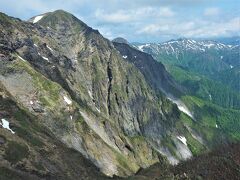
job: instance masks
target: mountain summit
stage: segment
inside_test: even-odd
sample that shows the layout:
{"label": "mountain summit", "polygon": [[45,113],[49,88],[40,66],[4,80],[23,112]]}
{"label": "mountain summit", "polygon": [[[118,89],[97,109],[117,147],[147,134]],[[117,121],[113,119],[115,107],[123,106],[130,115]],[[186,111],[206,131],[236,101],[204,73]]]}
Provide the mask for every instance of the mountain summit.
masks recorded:
{"label": "mountain summit", "polygon": [[[156,162],[162,161],[160,156],[166,155],[172,163],[176,163],[181,159],[191,157],[192,153],[186,145],[181,145],[174,128],[175,122],[180,121],[180,113],[175,105],[162,95],[161,91],[153,89],[150,82],[133,63],[129,62],[121,55],[110,41],[106,39],[96,31],[86,25],[72,15],[63,11],[55,11],[55,12],[43,14],[41,18],[37,16],[32,20],[36,23],[29,23],[17,20],[2,14],[1,20],[5,22],[0,25],[1,33],[5,35],[1,37],[1,51],[5,60],[1,62],[0,80],[3,93],[6,100],[15,102],[22,111],[33,116],[32,120],[40,124],[66,147],[74,149],[84,157],[88,159],[104,173],[110,176],[114,175],[125,176],[133,174],[141,167],[147,167]],[[8,120],[13,125],[15,134],[8,134],[7,139],[16,136],[20,138],[17,144],[26,144],[32,149],[28,154],[28,163],[35,167],[34,153],[39,155],[38,147],[29,143],[25,137],[20,136],[21,131],[24,127],[10,111],[8,116],[3,115],[2,118]],[[184,150],[176,155],[164,150],[166,146],[160,143],[158,139],[164,139],[172,133],[172,139],[180,146],[173,149],[177,152],[179,148]],[[34,133],[39,133],[34,128],[38,128],[32,124]],[[42,172],[47,176],[47,171]]]}
{"label": "mountain summit", "polygon": [[120,43],[129,44],[129,42],[125,39],[121,37],[118,37],[114,39],[113,38],[112,42]]}
{"label": "mountain summit", "polygon": [[32,22],[43,26],[48,28],[52,28],[56,30],[58,30],[67,31],[71,29],[77,31],[75,32],[79,32],[87,28],[88,26],[80,20],[71,14],[63,10],[57,10],[53,12],[50,12],[36,16],[30,19],[29,22]]}

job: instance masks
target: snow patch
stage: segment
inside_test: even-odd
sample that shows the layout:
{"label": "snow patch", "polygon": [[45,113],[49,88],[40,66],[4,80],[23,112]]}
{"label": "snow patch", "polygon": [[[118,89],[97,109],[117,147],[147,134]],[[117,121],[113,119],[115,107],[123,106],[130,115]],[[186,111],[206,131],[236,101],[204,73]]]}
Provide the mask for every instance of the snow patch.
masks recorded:
{"label": "snow patch", "polygon": [[230,65],[231,70],[234,66]]}
{"label": "snow patch", "polygon": [[38,21],[42,19],[43,15],[41,16],[36,16],[33,21],[33,23],[37,23]]}
{"label": "snow patch", "polygon": [[171,98],[168,97],[168,99],[177,105],[178,109],[189,116],[193,119],[194,119],[193,115],[188,109],[185,105],[184,103],[183,103],[179,100],[175,100]]}
{"label": "snow patch", "polygon": [[35,47],[38,47],[38,45],[34,44]]}
{"label": "snow patch", "polygon": [[221,59],[223,59],[223,56],[220,56]]}
{"label": "snow patch", "polygon": [[216,123],[215,127],[218,128],[218,125]]}
{"label": "snow patch", "polygon": [[185,137],[183,136],[178,136],[176,141],[174,141],[176,146],[176,150],[175,152],[178,158],[179,157],[181,159],[185,160],[190,158],[192,157],[192,153],[188,147],[187,145],[187,141]]}
{"label": "snow patch", "polygon": [[30,104],[33,105],[33,101],[30,101]]}
{"label": "snow patch", "polygon": [[21,58],[21,60],[26,62],[26,60],[21,57],[22,56],[17,55],[20,60]]}
{"label": "snow patch", "polygon": [[183,136],[177,136],[177,140],[178,139],[184,144],[187,146],[187,139]]}
{"label": "snow patch", "polygon": [[91,98],[92,100],[93,98],[93,96],[91,91],[89,90],[88,89],[88,93]]}
{"label": "snow patch", "polygon": [[47,57],[41,56],[43,59],[49,62],[49,59]]}
{"label": "snow patch", "polygon": [[126,59],[128,56],[125,55],[121,57],[125,58],[123,59]]}
{"label": "snow patch", "polygon": [[170,47],[173,53],[175,52],[175,51],[171,44],[170,43]]}
{"label": "snow patch", "polygon": [[54,50],[47,45],[47,48],[51,51],[52,51]]}
{"label": "snow patch", "polygon": [[177,104],[179,110],[183,112],[189,116],[193,118],[193,117],[190,111],[184,106],[180,104]]}
{"label": "snow patch", "polygon": [[4,128],[8,130],[13,134],[15,134],[15,133],[9,126],[9,122],[7,120],[3,119],[1,119],[2,123],[0,121],[0,125]]}
{"label": "snow patch", "polygon": [[142,45],[138,46],[138,49],[143,52],[143,47],[146,45]]}
{"label": "snow patch", "polygon": [[210,48],[215,45],[211,43],[209,44],[205,44],[202,46],[208,47],[206,48]]}
{"label": "snow patch", "polygon": [[101,112],[99,108],[96,107],[96,110],[100,113]]}
{"label": "snow patch", "polygon": [[73,104],[72,103],[72,101],[66,96],[63,97],[65,102],[69,105]]}
{"label": "snow patch", "polygon": [[166,44],[179,43],[178,41],[174,40],[169,42],[163,43]]}
{"label": "snow patch", "polygon": [[73,118],[73,116],[71,114],[70,117],[71,121]]}
{"label": "snow patch", "polygon": [[209,96],[210,101],[212,101],[212,97],[210,93]]}

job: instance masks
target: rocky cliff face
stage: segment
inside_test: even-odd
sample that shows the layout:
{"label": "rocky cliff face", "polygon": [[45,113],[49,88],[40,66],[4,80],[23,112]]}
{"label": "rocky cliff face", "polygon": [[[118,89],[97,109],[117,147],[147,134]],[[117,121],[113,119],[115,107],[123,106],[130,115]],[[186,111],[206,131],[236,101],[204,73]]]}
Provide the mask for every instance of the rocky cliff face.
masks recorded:
{"label": "rocky cliff face", "polygon": [[155,91],[159,91],[164,92],[167,96],[168,94],[171,96],[175,97],[179,97],[184,94],[184,87],[182,87],[178,84],[177,84],[166,70],[162,63],[158,62],[157,62],[153,59],[151,55],[142,52],[137,50],[129,45],[125,43],[123,43],[113,42],[115,47],[120,53],[124,59],[125,59],[129,62],[135,65],[136,68],[142,73],[149,84]]}
{"label": "rocky cliff face", "polygon": [[[161,92],[166,91],[179,95],[182,91],[167,73],[162,65],[156,62],[149,67],[146,61],[151,60],[150,56],[137,51],[129,52],[128,47],[120,47],[116,49],[112,43],[106,39],[96,30],[92,29],[72,15],[60,10],[32,18],[29,23],[0,14],[0,82],[2,90],[1,97],[5,102],[9,98],[23,112],[32,117],[30,124],[32,128],[30,135],[34,134],[39,135],[38,128],[35,123],[40,124],[45,130],[39,141],[44,142],[45,132],[50,132],[49,143],[57,138],[60,144],[56,149],[63,147],[73,149],[88,159],[106,175],[126,176],[134,173],[141,167],[145,168],[157,162],[166,162],[160,157],[165,154],[172,163],[176,163],[180,159],[188,159],[192,154],[186,141],[185,135],[191,136],[188,130],[181,121],[181,114],[176,105],[170,102]],[[2,137],[6,142],[6,147],[11,148],[11,141],[17,144],[25,144],[29,149],[29,155],[34,157],[36,149],[47,149],[47,144],[33,146],[28,140],[29,136],[20,136],[28,132],[28,126],[20,131],[25,125],[26,118],[20,119],[1,113],[0,118],[7,118],[16,133],[12,134],[5,129],[0,131]],[[33,171],[35,160],[27,159],[27,156],[16,161],[12,165],[8,164],[8,168],[21,165],[20,171]],[[42,173],[46,175],[52,170],[46,166]],[[126,51],[131,58],[127,58],[118,52]],[[140,70],[142,66],[147,69],[151,76],[147,76],[145,71]],[[3,147],[2,156],[6,157],[7,149]],[[135,57],[141,61],[132,61]],[[61,153],[58,158],[62,157]]]}

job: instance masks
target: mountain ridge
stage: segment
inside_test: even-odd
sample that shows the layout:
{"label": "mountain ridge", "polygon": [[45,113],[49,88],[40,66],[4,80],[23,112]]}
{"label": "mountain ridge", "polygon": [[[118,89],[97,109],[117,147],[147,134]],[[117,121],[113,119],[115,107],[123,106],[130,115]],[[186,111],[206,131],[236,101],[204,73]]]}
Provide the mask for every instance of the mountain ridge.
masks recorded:
{"label": "mountain ridge", "polygon": [[[146,167],[158,161],[157,153],[155,149],[161,146],[157,145],[153,148],[145,138],[149,138],[153,143],[159,137],[164,136],[165,130],[160,135],[158,129],[170,129],[174,122],[162,123],[166,120],[166,116],[173,121],[177,120],[178,113],[173,110],[175,107],[163,97],[157,96],[156,92],[152,91],[142,74],[132,65],[127,63],[117,52],[114,48],[111,42],[102,37],[98,32],[88,28],[79,31],[79,25],[73,21],[69,21],[66,29],[63,19],[58,19],[59,23],[49,23],[44,20],[48,19],[52,22],[54,14],[49,14],[44,17],[34,24],[9,19],[10,26],[2,26],[1,29],[5,35],[2,41],[10,50],[6,56],[13,57],[13,61],[2,61],[1,69],[7,73],[1,74],[1,82],[10,94],[12,94],[26,111],[37,115],[40,121],[59,139],[69,147],[78,151],[93,162],[103,172],[111,176],[114,174],[121,176],[125,176],[133,173],[141,166]],[[14,82],[16,77],[22,84],[21,88],[15,86],[10,82]],[[9,28],[14,29],[19,32],[10,35],[6,31],[12,32]],[[19,42],[14,48],[10,42],[15,42],[15,37]],[[143,150],[149,152],[149,157],[141,155]],[[132,163],[126,165],[127,157],[132,159]],[[98,153],[96,146],[100,146],[103,150]],[[160,121],[154,122],[152,118],[153,115]],[[146,148],[140,149],[136,146],[139,144]],[[155,125],[156,131],[152,131],[153,123]],[[168,110],[162,107],[168,105]],[[26,79],[31,79],[31,81],[26,81]],[[148,106],[148,110],[143,108]],[[85,132],[88,128],[90,132]],[[12,73],[9,69],[13,69]]]}
{"label": "mountain ridge", "polygon": [[[21,166],[20,173],[32,171],[39,177],[53,177],[62,170],[67,173],[71,163],[66,161],[65,167],[54,166],[55,171],[51,172],[51,165],[56,159],[51,159],[45,164],[39,160],[42,155],[42,149],[50,147],[53,138],[57,139],[65,149],[72,149],[82,157],[79,163],[84,163],[84,158],[88,160],[95,165],[93,169],[100,169],[101,173],[110,176],[116,175],[124,177],[134,174],[141,168],[145,168],[157,162],[166,164],[170,162],[174,164],[198,154],[218,143],[226,143],[231,138],[220,128],[215,127],[215,119],[205,132],[205,126],[187,114],[180,111],[179,105],[171,102],[164,94],[164,90],[179,98],[183,95],[188,100],[192,98],[182,94],[180,87],[165,69],[163,64],[154,61],[150,55],[140,52],[125,44],[112,43],[101,35],[98,31],[92,29],[72,15],[63,11],[58,11],[46,14],[36,22],[32,23],[37,16],[30,22],[26,22],[0,14],[0,24],[1,42],[0,51],[1,55],[0,73],[1,97],[4,101],[11,100],[7,107],[15,103],[20,110],[29,115],[29,122],[25,120],[25,116],[21,118],[10,112],[0,114],[0,118],[8,120],[16,133],[12,134],[5,129],[1,129],[0,136],[4,141],[4,146],[0,155],[5,158],[12,146],[21,146],[25,156],[14,160],[6,158],[0,165],[13,170],[15,166]],[[41,139],[28,139],[27,133],[38,135],[36,122],[52,134],[49,138],[49,144]],[[201,114],[205,107],[194,106],[203,103],[199,100],[193,99],[195,101],[182,101],[191,112]],[[77,169],[69,174],[69,179],[78,176]],[[211,112],[207,114],[211,117],[216,115]],[[27,132],[31,123],[31,132]],[[220,127],[222,122],[218,122]],[[85,178],[91,178],[86,175]]]}

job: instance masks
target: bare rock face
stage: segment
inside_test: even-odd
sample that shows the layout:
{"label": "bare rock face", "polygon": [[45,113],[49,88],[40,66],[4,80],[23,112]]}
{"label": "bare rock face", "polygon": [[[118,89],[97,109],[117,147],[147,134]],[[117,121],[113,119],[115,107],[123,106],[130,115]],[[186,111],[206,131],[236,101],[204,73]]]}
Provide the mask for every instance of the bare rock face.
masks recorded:
{"label": "bare rock face", "polygon": [[136,68],[142,73],[149,84],[155,91],[160,91],[167,95],[168,96],[178,97],[184,94],[186,90],[183,87],[176,83],[169,73],[166,70],[164,66],[160,63],[155,61],[152,56],[146,53],[144,53],[129,45],[125,43],[120,43],[117,41],[113,41],[113,43],[115,47],[120,53],[125,60],[135,65]]}
{"label": "bare rock face", "polygon": [[0,145],[1,145],[5,144],[6,140],[4,137],[0,136]]}
{"label": "bare rock face", "polygon": [[[174,143],[176,134],[188,132],[180,120],[180,113],[176,105],[171,103],[162,92],[167,91],[176,96],[182,93],[181,89],[171,78],[162,64],[152,62],[153,70],[147,65],[146,60],[153,60],[145,54],[117,44],[117,50],[110,41],[101,36],[98,31],[92,29],[72,15],[61,10],[45,14],[35,23],[25,22],[0,14],[0,53],[4,53],[5,60],[0,60],[0,86],[3,92],[13,104],[15,108],[20,109],[27,115],[21,118],[21,112],[17,117],[11,114],[13,121],[16,125],[16,135],[19,145],[29,147],[28,156],[33,158],[19,160],[23,165],[23,171],[37,171],[33,176],[48,175],[48,171],[58,173],[62,168],[66,173],[71,164],[68,160],[63,168],[51,164],[58,160],[50,159],[48,163],[49,169],[39,170],[35,165],[34,157],[43,158],[42,150],[47,154],[57,148],[56,159],[66,156],[66,152],[74,149],[73,155],[81,156],[80,161],[85,158],[89,160],[106,175],[128,176],[136,172],[140,168],[145,168],[159,161],[167,163],[160,158],[164,153],[161,149],[165,148],[171,158],[180,159],[187,159],[183,154],[173,153],[180,147],[187,153],[187,157],[191,156],[191,152],[185,144]],[[41,136],[37,141],[41,146],[28,143],[28,133]],[[73,171],[69,178],[77,177],[77,173]],[[52,135],[48,137],[49,143],[43,138],[48,134]],[[141,71],[141,65],[148,69],[148,71]],[[31,125],[31,132],[24,126]],[[183,128],[177,130],[176,123]],[[38,126],[44,129],[39,133]],[[126,49],[126,58],[122,56]],[[13,169],[10,164],[6,168]],[[61,151],[60,147],[64,147],[64,152]],[[99,173],[94,171],[95,175]]]}

